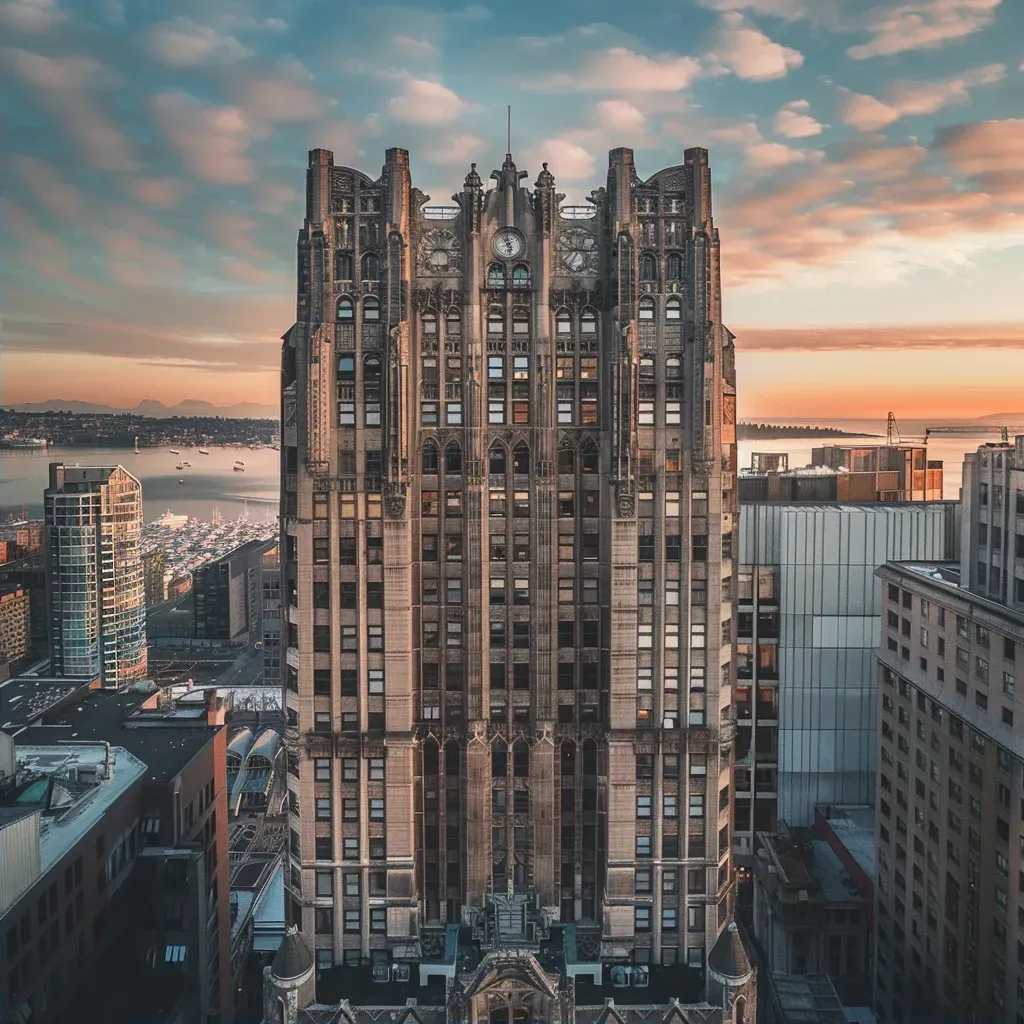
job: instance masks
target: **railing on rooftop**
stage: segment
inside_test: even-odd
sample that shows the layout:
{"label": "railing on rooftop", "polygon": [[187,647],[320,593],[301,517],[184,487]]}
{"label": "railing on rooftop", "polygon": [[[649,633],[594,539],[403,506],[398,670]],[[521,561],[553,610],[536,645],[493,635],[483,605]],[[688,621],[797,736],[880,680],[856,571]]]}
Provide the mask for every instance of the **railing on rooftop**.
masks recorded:
{"label": "railing on rooftop", "polygon": [[456,218],[460,211],[459,206],[424,206],[421,210],[421,214],[425,220],[451,220]]}
{"label": "railing on rooftop", "polygon": [[595,206],[569,205],[564,205],[559,208],[559,215],[562,220],[586,220],[594,218],[597,212]]}

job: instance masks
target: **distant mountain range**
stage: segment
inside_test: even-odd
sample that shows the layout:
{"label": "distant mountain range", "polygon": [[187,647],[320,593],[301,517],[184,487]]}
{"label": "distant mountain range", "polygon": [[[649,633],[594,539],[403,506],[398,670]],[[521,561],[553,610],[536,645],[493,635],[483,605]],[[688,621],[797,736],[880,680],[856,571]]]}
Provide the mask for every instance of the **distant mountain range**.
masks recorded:
{"label": "distant mountain range", "polygon": [[279,419],[280,407],[252,402],[244,402],[226,406],[219,406],[209,402],[194,400],[185,400],[169,407],[158,400],[142,400],[133,408],[122,408],[76,400],[52,399],[44,402],[13,405],[6,407],[18,412],[37,413],[67,411],[79,414],[131,414],[148,417],[163,418],[176,416]]}

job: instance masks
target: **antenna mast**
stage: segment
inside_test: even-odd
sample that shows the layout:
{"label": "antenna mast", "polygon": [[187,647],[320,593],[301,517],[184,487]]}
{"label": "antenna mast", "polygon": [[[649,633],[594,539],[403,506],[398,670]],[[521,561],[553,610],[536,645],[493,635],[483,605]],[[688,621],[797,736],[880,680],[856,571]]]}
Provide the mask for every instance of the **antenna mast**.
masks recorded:
{"label": "antenna mast", "polygon": [[511,155],[511,106],[508,104],[507,111],[507,153]]}

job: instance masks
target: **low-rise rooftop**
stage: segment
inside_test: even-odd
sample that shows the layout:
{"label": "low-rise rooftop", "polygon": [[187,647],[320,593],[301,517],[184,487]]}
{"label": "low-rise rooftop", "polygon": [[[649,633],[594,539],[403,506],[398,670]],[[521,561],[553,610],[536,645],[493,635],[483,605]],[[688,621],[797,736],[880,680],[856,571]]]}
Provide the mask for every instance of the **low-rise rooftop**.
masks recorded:
{"label": "low-rise rooftop", "polygon": [[[19,742],[27,745],[54,744],[62,740],[108,741],[135,755],[146,767],[145,777],[148,782],[165,783],[180,773],[211,740],[213,733],[204,716],[178,716],[176,708],[150,699],[159,696],[158,691],[138,684],[122,691],[92,690],[70,703],[44,715],[41,722],[19,734]],[[157,704],[153,708],[142,705]]]}
{"label": "low-rise rooftop", "polygon": [[93,678],[59,677],[50,677],[27,675],[19,675],[0,683],[0,729],[12,735],[16,735],[80,691],[85,692],[94,682]]}
{"label": "low-rise rooftop", "polygon": [[4,803],[9,808],[40,811],[40,867],[43,874],[77,845],[131,787],[145,775],[148,766],[140,759],[122,746],[111,746],[109,753],[103,744],[19,745],[16,749],[16,785],[6,795]]}

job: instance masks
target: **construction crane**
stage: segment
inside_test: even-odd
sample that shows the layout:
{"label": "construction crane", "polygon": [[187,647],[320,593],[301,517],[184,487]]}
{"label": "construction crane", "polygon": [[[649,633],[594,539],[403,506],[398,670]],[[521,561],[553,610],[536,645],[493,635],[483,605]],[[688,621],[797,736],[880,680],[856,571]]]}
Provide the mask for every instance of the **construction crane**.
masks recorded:
{"label": "construction crane", "polygon": [[1024,434],[1024,426],[1006,425],[992,425],[981,424],[972,426],[960,425],[941,425],[925,428],[925,441],[931,434],[951,434],[974,435],[999,432],[1003,443],[1008,443],[1010,434]]}
{"label": "construction crane", "polygon": [[887,444],[890,446],[901,443],[901,438],[898,426],[893,412],[889,411],[887,421]]}

